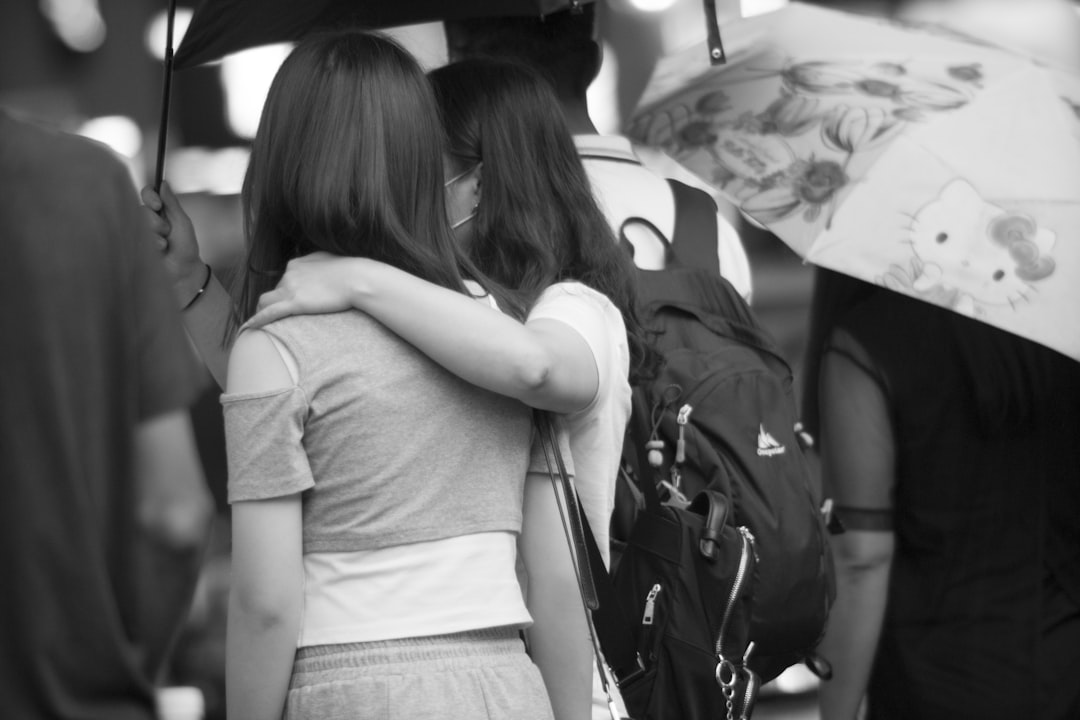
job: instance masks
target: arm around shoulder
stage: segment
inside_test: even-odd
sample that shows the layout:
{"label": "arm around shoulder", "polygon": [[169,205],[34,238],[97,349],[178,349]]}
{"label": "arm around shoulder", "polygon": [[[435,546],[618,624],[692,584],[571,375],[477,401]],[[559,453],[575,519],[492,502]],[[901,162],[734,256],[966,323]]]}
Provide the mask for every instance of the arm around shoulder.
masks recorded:
{"label": "arm around shoulder", "polygon": [[[473,384],[543,409],[564,412],[580,409],[590,401],[596,390],[596,363],[587,344],[564,323],[521,322],[468,295],[436,285],[387,264],[360,258],[335,259],[292,263],[276,294],[312,298],[304,303],[319,308],[338,309],[343,296],[348,299],[346,304],[369,314],[452,373]],[[287,306],[296,301],[284,299],[275,302]],[[337,289],[329,294],[324,289],[327,285]]]}
{"label": "arm around shoulder", "polygon": [[293,314],[336,312],[352,307],[372,316],[450,372],[475,385],[546,410],[567,412],[583,408],[596,392],[596,363],[587,346],[568,326],[544,322],[525,324],[464,293],[441,287],[389,265],[364,258],[344,258],[320,253],[292,261],[277,288],[261,296],[259,310],[249,323],[253,328]]}

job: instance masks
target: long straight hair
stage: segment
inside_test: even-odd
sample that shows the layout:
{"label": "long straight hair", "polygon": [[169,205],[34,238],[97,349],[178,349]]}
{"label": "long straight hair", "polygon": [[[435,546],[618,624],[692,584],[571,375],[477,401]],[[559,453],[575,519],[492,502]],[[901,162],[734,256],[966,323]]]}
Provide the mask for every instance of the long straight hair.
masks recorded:
{"label": "long straight hair", "polygon": [[350,30],[314,35],[302,41],[282,64],[268,92],[243,185],[242,199],[247,255],[243,268],[237,320],[242,322],[253,314],[260,295],[276,286],[289,260],[316,251],[380,260],[441,286],[464,292],[463,277],[472,277],[489,286],[457,246],[447,221],[443,184],[444,137],[431,85],[414,58],[394,42],[377,34]]}
{"label": "long straight hair", "polygon": [[430,75],[442,113],[450,153],[464,166],[483,161],[481,198],[475,219],[475,237],[470,246],[471,256],[483,272],[516,294],[526,309],[531,307],[545,288],[558,281],[576,280],[606,295],[620,311],[628,332],[632,378],[649,373],[657,360],[648,347],[635,310],[635,284],[631,257],[618,246],[606,217],[599,208],[552,88],[542,76],[522,63],[500,59],[472,57],[431,71]]}

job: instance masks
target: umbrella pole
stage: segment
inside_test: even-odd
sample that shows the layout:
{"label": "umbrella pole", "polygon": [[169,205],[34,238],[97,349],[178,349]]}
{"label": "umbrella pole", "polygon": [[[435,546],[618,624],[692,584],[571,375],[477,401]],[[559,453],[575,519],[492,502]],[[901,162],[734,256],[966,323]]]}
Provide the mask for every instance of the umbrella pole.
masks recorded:
{"label": "umbrella pole", "polygon": [[153,186],[156,192],[160,191],[163,178],[165,153],[169,118],[169,112],[173,66],[173,36],[176,7],[176,0],[170,0],[167,15],[167,32],[164,64],[163,91],[159,126],[155,173]]}
{"label": "umbrella pole", "polygon": [[704,5],[708,37],[707,41],[709,50],[710,62],[713,65],[720,65],[726,63],[726,56],[723,47],[719,27],[715,0],[704,0]]}

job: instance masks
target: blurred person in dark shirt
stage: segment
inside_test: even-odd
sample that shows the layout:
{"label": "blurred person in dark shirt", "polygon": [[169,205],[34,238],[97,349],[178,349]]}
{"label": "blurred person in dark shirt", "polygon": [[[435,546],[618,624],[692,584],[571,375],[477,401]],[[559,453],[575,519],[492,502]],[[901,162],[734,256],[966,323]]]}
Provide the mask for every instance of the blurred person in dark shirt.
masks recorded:
{"label": "blurred person in dark shirt", "polygon": [[0,718],[143,719],[155,718],[154,684],[191,599],[212,510],[187,412],[204,382],[179,320],[159,256],[150,245],[129,172],[109,151],[93,142],[30,125],[0,111],[0,230],[5,259],[0,265],[0,333],[6,348],[0,355],[0,474],[4,496],[0,504]]}
{"label": "blurred person in dark shirt", "polygon": [[1080,713],[1080,484],[1080,363],[1055,351],[937,305],[819,267],[811,313],[804,419],[819,441],[823,481],[845,532],[832,536],[837,570],[837,596],[819,652],[832,664],[834,678],[820,687],[822,720],[853,720],[865,696],[869,720],[960,718],[1074,720]]}

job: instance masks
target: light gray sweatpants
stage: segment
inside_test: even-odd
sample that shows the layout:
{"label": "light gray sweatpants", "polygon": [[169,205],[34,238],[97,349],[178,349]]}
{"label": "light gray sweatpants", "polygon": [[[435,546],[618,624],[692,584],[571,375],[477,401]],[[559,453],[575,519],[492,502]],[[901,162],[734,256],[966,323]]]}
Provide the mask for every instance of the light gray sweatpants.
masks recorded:
{"label": "light gray sweatpants", "polygon": [[439,636],[361,643],[326,645],[301,648],[297,653],[286,705],[285,720],[529,720],[552,720],[552,713],[541,675],[526,653],[516,630],[499,628]]}

